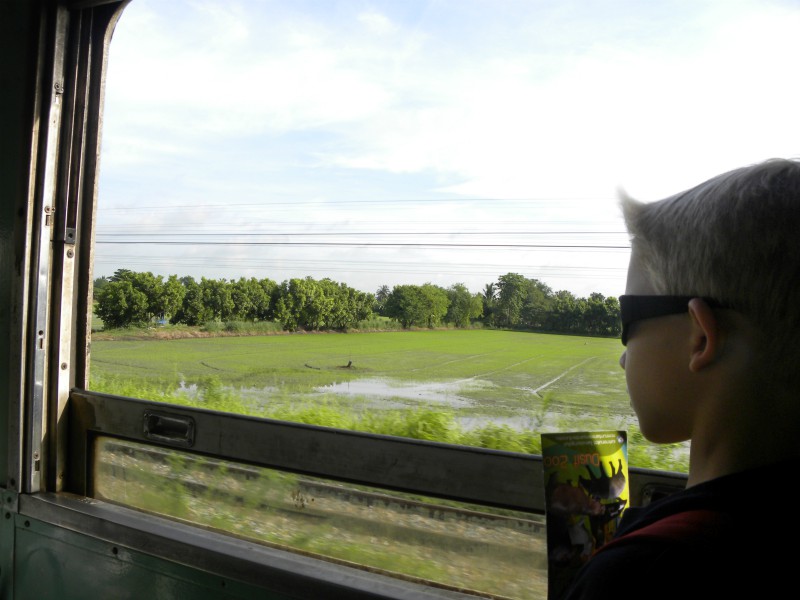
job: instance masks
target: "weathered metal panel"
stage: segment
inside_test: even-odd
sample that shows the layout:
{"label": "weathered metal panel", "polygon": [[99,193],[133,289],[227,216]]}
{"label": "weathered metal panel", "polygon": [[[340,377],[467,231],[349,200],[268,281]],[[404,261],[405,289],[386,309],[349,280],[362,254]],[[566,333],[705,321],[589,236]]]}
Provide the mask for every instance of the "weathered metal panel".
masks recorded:
{"label": "weathered metal panel", "polygon": [[[453,600],[468,597],[461,593],[411,582],[261,545],[235,537],[107,503],[60,493],[21,495],[16,537],[20,536],[22,527],[43,526],[51,538],[71,540],[73,534],[81,536],[104,559],[117,548],[117,555],[124,549],[143,567],[175,578],[177,573],[189,573],[189,579],[212,590],[223,588],[226,594],[238,594],[238,588],[230,587],[236,582],[251,593],[249,597],[287,599],[291,598],[345,600]],[[92,562],[71,562],[60,567],[88,570],[99,568]],[[127,577],[118,571],[104,572],[109,567],[98,563],[104,571],[102,578]],[[83,580],[76,576],[66,582],[68,586],[82,585]],[[96,585],[105,591],[110,590],[103,579],[98,579]],[[107,598],[91,589],[92,593],[83,597]],[[18,544],[17,559],[24,559]],[[90,585],[95,586],[95,579],[90,577]],[[24,586],[33,582],[26,578]]]}
{"label": "weathered metal panel", "polygon": [[35,152],[38,124],[35,118],[37,103],[35,94],[39,37],[39,3],[23,0],[8,0],[3,2],[0,17],[0,45],[3,58],[0,62],[0,81],[4,82],[0,102],[0,112],[3,116],[3,134],[0,138],[0,262],[0,381],[0,483],[12,489],[18,489],[22,478],[21,463],[22,391],[25,369],[23,349],[26,344],[27,287],[30,264],[29,247],[30,223],[32,219],[31,184],[35,170],[30,159]]}
{"label": "weathered metal panel", "polygon": [[16,529],[14,586],[17,598],[57,599],[64,600],[94,598],[126,600],[157,599],[185,600],[260,598],[267,600],[286,600],[288,596],[280,596],[231,580],[166,561],[156,559],[146,554],[41,522],[18,514],[14,520]]}
{"label": "weathered metal panel", "polygon": [[13,578],[15,527],[15,516],[18,511],[18,496],[16,492],[3,489],[0,495],[0,532],[0,599],[13,600]]}

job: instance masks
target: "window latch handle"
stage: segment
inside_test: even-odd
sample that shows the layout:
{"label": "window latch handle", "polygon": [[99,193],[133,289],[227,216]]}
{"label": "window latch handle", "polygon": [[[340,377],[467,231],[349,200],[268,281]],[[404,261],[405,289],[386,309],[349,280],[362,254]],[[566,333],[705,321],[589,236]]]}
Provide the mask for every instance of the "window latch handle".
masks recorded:
{"label": "window latch handle", "polygon": [[145,411],[143,419],[143,429],[145,438],[157,442],[180,447],[190,447],[194,444],[195,430],[195,420],[188,416],[157,412]]}

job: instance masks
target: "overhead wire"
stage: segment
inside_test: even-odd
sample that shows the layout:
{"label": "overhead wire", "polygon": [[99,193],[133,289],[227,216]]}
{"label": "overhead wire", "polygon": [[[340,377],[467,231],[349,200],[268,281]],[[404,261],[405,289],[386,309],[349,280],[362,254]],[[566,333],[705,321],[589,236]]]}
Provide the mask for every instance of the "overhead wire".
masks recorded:
{"label": "overhead wire", "polygon": [[[450,229],[440,227],[427,231],[409,231],[407,227],[421,228],[425,224],[418,221],[397,221],[373,220],[351,219],[309,222],[268,219],[261,225],[249,215],[247,222],[210,222],[207,217],[194,222],[190,219],[199,209],[232,208],[239,210],[244,207],[266,209],[276,204],[282,206],[334,206],[324,201],[276,202],[270,205],[245,203],[165,206],[144,205],[110,208],[105,211],[152,211],[156,209],[192,209],[180,222],[151,221],[142,224],[100,220],[95,239],[98,248],[95,264],[194,269],[205,267],[225,272],[233,269],[264,270],[281,273],[303,272],[346,273],[382,273],[388,276],[417,275],[466,277],[480,275],[494,279],[501,273],[513,271],[539,278],[569,277],[575,279],[619,279],[624,272],[624,267],[550,266],[520,266],[512,261],[502,264],[480,264],[462,254],[457,262],[425,256],[419,263],[384,260],[364,260],[343,255],[339,260],[285,258],[281,257],[222,257],[218,252],[164,257],[147,255],[145,249],[149,247],[222,248],[329,248],[331,252],[368,249],[378,254],[383,251],[478,252],[553,252],[566,254],[576,252],[627,252],[630,248],[625,231],[616,230],[616,223],[607,228],[597,228],[598,221],[587,221],[588,228],[582,230],[575,220],[540,220],[524,222],[517,220],[480,221],[474,220],[446,221]],[[386,201],[363,200],[335,204],[378,204],[382,206],[411,202],[407,199]],[[112,247],[123,248],[137,246],[137,256],[112,255],[107,252]],[[474,198],[468,202],[485,202],[490,199]],[[523,241],[519,238],[535,238],[539,243]],[[416,199],[415,203],[432,203],[432,200]],[[264,227],[262,231],[253,231],[253,225]],[[447,204],[459,200],[436,200]],[[314,228],[300,231],[298,226]]]}

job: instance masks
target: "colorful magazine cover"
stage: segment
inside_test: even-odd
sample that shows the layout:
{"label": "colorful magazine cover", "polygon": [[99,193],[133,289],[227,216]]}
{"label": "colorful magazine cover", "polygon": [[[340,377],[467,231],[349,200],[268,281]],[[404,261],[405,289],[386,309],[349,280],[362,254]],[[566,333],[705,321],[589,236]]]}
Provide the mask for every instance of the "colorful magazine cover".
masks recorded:
{"label": "colorful magazine cover", "polygon": [[629,498],[627,448],[627,434],[625,431],[542,433],[542,445],[548,552],[548,600],[559,600],[578,570],[596,551],[613,537],[623,510],[627,507]]}

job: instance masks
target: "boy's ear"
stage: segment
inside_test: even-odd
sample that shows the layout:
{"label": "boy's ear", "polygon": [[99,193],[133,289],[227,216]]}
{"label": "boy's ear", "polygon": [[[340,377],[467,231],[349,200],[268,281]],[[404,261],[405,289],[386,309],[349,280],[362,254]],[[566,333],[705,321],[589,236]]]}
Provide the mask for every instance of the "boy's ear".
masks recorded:
{"label": "boy's ear", "polygon": [[690,354],[689,367],[691,371],[697,372],[713,363],[718,356],[721,342],[719,324],[713,311],[702,298],[694,298],[689,302],[688,309],[690,320]]}

